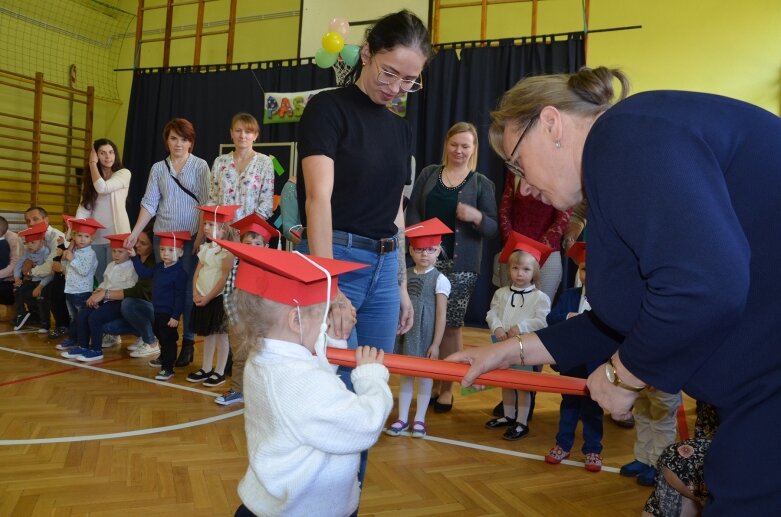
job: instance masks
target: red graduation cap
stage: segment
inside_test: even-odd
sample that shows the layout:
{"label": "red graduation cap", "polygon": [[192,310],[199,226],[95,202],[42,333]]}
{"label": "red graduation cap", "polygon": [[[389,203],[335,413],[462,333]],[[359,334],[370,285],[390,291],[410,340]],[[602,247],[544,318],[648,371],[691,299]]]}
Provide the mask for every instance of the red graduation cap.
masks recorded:
{"label": "red graduation cap", "polygon": [[405,228],[405,234],[411,247],[418,248],[423,248],[441,245],[442,235],[454,233],[451,229],[445,225],[442,221],[435,217],[409,226]]}
{"label": "red graduation cap", "polygon": [[123,233],[121,234],[105,235],[104,238],[110,241],[111,248],[114,249],[124,248],[124,242],[126,238],[131,234],[129,233]]}
{"label": "red graduation cap", "polygon": [[544,264],[554,249],[544,244],[512,230],[498,260],[503,263],[507,262],[510,256],[514,251],[519,250],[525,251],[531,254],[538,262],[541,268]]}
{"label": "red graduation cap", "polygon": [[239,230],[241,236],[248,232],[254,232],[262,236],[267,244],[273,237],[280,236],[281,238],[281,232],[256,213],[254,212],[230,225]]}
{"label": "red graduation cap", "polygon": [[569,257],[578,265],[585,263],[586,257],[586,242],[579,241],[572,244],[566,254]]}
{"label": "red graduation cap", "polygon": [[203,211],[205,220],[211,220],[217,223],[224,223],[232,221],[235,215],[235,213],[242,205],[211,205],[209,206],[196,206],[197,209]]}
{"label": "red graduation cap", "polygon": [[[327,295],[331,301],[335,298],[338,286],[337,275],[366,267],[368,265],[312,256],[304,257],[300,254],[223,240],[214,241],[240,259],[235,280],[235,287],[261,297],[290,306],[306,306],[325,302]],[[329,272],[332,278],[330,293],[326,293],[327,285],[326,275],[308,260],[315,262]]]}
{"label": "red graduation cap", "polygon": [[178,248],[183,248],[186,241],[192,240],[189,231],[175,231],[173,232],[155,232],[155,235],[160,238],[160,246],[170,246]]}
{"label": "red graduation cap", "polygon": [[43,239],[48,228],[48,224],[42,221],[30,227],[23,230],[18,233],[19,236],[23,237],[25,242],[30,242]]}
{"label": "red graduation cap", "polygon": [[92,218],[79,218],[63,215],[63,219],[70,227],[72,232],[78,232],[93,235],[100,229],[105,228],[100,222]]}

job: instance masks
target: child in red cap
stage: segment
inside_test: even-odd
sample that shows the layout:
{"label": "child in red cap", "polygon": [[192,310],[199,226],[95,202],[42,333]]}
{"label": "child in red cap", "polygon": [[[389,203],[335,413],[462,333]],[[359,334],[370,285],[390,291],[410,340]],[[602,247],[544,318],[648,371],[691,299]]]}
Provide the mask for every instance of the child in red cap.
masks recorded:
{"label": "child in red cap", "polygon": [[14,330],[19,330],[23,328],[31,316],[33,308],[37,309],[41,319],[41,328],[49,328],[49,312],[48,305],[43,299],[43,289],[53,278],[52,274],[41,276],[33,274],[32,267],[26,275],[23,270],[24,261],[30,261],[34,267],[45,263],[50,253],[44,239],[48,225],[42,222],[19,232],[19,236],[24,240],[24,252],[16,264],[14,270],[14,292],[17,316],[14,321]]}
{"label": "child in red cap", "polygon": [[[454,233],[436,217],[405,228],[405,233],[414,265],[407,270],[407,290],[414,309],[414,321],[411,329],[397,340],[395,352],[399,354],[435,359],[439,359],[439,347],[445,330],[447,303],[451,288],[450,281],[434,267],[441,250],[442,235]],[[383,431],[390,436],[398,436],[409,427],[408,418],[412,397],[414,378],[410,376],[400,376],[398,419]],[[417,408],[411,430],[412,437],[421,438],[427,434],[425,419],[426,413],[431,397],[433,379],[418,378]]]}
{"label": "child in red cap", "polygon": [[98,266],[97,256],[91,246],[97,230],[105,227],[100,223],[92,218],[83,219],[66,216],[62,216],[70,229],[70,246],[62,253],[62,264],[65,271],[65,284],[64,291],[68,310],[70,317],[69,338],[59,344],[60,349],[65,350],[76,345],[78,311],[84,307],[93,290],[94,282],[94,276]]}
{"label": "child in red cap", "polygon": [[78,312],[75,338],[78,345],[60,353],[63,357],[84,362],[91,362],[103,360],[103,326],[107,323],[122,317],[121,310],[121,301],[124,295],[124,290],[135,285],[138,278],[131,261],[129,251],[123,247],[123,242],[129,234],[103,235],[110,243],[113,260],[107,265],[103,276],[103,280],[98,287],[87,300],[85,306]]}
{"label": "child in red cap", "polygon": [[[223,302],[229,326],[229,339],[232,355],[232,366],[229,361],[231,371],[230,389],[215,399],[215,403],[222,405],[230,405],[243,402],[243,374],[246,357],[246,347],[239,347],[240,339],[235,330],[235,326],[237,321],[231,295],[235,287],[235,278],[239,263],[238,258],[234,258],[234,264],[228,277],[223,298]],[[266,248],[273,237],[281,238],[281,232],[257,214],[253,213],[230,225],[239,232],[241,243]]]}
{"label": "child in red cap", "polygon": [[[511,337],[538,330],[547,326],[546,317],[551,308],[550,298],[536,287],[540,276],[540,269],[552,251],[551,247],[512,231],[499,258],[500,262],[507,262],[510,285],[498,289],[494,294],[486,319],[495,341],[503,341]],[[485,425],[488,429],[507,428],[502,437],[507,440],[517,440],[524,437],[529,433],[528,418],[531,405],[531,396],[530,392],[502,388],[504,416],[490,420]],[[518,366],[514,368],[532,371],[533,367]]]}
{"label": "child in red cap", "polygon": [[349,515],[358,508],[360,490],[357,477],[361,452],[375,443],[392,406],[392,397],[387,382],[389,373],[382,364],[383,352],[363,345],[355,350],[357,367],[351,373],[355,392],[348,391],[325,357],[328,304],[337,297],[337,275],[360,268],[364,265],[229,242],[219,241],[239,259],[234,296],[237,312],[237,330],[250,350],[244,379],[245,427],[250,465],[238,488],[243,504],[237,511],[238,515]]}
{"label": "child in red cap", "polygon": [[[165,381],[170,380],[174,375],[174,365],[176,357],[178,333],[177,328],[183,310],[187,276],[180,260],[183,254],[184,243],[190,239],[190,231],[179,231],[175,232],[156,232],[155,235],[160,238],[159,252],[161,261],[152,268],[147,268],[133,251],[133,264],[139,278],[153,278],[152,302],[154,310],[154,331],[159,343],[161,368],[155,379]],[[137,349],[131,356],[138,353]]]}
{"label": "child in red cap", "polygon": [[[205,239],[198,252],[198,264],[194,274],[193,305],[190,319],[192,332],[204,337],[202,368],[187,375],[187,382],[202,383],[207,387],[215,387],[225,383],[225,368],[228,360],[229,348],[227,323],[223,303],[223,293],[234,259],[232,255],[213,241],[225,238],[227,224],[231,221],[240,205],[216,206],[196,206],[202,213],[202,228]],[[217,361],[213,368],[214,350],[217,349]]]}

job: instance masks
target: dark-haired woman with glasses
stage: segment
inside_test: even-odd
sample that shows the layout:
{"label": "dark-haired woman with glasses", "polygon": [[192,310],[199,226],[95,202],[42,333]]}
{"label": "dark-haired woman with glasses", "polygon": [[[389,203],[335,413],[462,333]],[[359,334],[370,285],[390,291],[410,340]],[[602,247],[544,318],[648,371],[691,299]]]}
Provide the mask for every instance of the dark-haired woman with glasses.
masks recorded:
{"label": "dark-haired woman with glasses", "polygon": [[[406,211],[406,222],[408,226],[436,216],[453,230],[453,234],[443,236],[442,248],[444,252],[436,263],[437,269],[447,276],[452,288],[447,307],[446,329],[440,346],[440,357],[444,358],[463,348],[461,332],[468,303],[476,284],[481,265],[483,240],[495,237],[498,229],[494,182],[475,170],[478,153],[478,140],[475,126],[467,122],[458,122],[450,128],[445,139],[442,163],[425,167],[416,179]],[[446,412],[453,408],[452,381],[435,381],[432,397],[435,412]]]}

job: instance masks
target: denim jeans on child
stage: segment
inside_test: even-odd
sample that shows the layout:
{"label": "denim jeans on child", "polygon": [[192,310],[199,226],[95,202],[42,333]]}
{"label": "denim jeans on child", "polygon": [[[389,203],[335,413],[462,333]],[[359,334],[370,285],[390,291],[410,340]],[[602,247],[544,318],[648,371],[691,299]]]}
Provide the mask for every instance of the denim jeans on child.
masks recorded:
{"label": "denim jeans on child", "polygon": [[144,343],[151,344],[155,342],[155,338],[153,326],[154,322],[154,310],[151,302],[140,298],[124,298],[121,304],[121,312],[122,316],[133,328],[136,334],[142,339]]}
{"label": "denim jeans on child", "polygon": [[91,296],[92,292],[87,292],[85,293],[66,293],[65,295],[68,312],[70,317],[69,336],[72,339],[76,339],[78,335],[77,314],[86,304],[87,299]]}
{"label": "denim jeans on child", "polygon": [[77,324],[78,342],[78,346],[95,350],[100,351],[102,347],[103,326],[107,323],[116,320],[121,317],[121,302],[117,300],[108,301],[100,304],[95,309],[85,306],[80,309],[76,318]]}

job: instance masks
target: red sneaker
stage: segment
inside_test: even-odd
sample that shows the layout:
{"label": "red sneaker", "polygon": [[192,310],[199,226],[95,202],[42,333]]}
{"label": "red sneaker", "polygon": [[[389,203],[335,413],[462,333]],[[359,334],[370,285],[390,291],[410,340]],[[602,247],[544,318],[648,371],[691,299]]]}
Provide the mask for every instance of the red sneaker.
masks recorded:
{"label": "red sneaker", "polygon": [[570,452],[563,450],[557,443],[549,452],[545,457],[545,462],[552,464],[559,464],[563,460],[570,456]]}
{"label": "red sneaker", "polygon": [[601,471],[602,467],[602,456],[598,453],[588,453],[585,457],[585,469],[590,472],[597,472]]}

